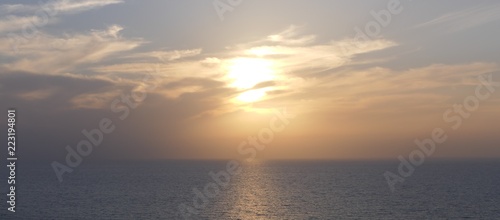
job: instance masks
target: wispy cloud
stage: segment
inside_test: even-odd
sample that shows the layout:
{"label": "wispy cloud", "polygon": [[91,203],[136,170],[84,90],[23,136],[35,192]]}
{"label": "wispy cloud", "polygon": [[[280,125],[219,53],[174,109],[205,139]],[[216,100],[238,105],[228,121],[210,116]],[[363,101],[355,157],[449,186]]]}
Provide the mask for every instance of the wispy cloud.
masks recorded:
{"label": "wispy cloud", "polygon": [[0,5],[0,33],[19,31],[25,29],[29,25],[38,26],[56,22],[61,14],[66,14],[77,13],[113,4],[123,3],[123,0],[53,0],[42,4],[4,4]]}
{"label": "wispy cloud", "polygon": [[385,114],[388,118],[392,113],[403,113],[420,115],[424,112],[434,112],[445,106],[452,105],[454,96],[461,91],[456,88],[473,88],[478,85],[477,76],[484,73],[498,72],[500,68],[496,63],[469,63],[453,65],[437,64],[406,70],[394,70],[389,68],[371,67],[357,70],[349,69],[331,74],[321,78],[313,78],[295,83],[292,87],[284,88],[277,94],[269,94],[269,97],[261,102],[261,106],[272,105],[278,103],[287,106],[298,106],[295,110],[306,112],[327,111],[341,113],[369,111],[373,113]]}
{"label": "wispy cloud", "polygon": [[9,32],[16,31],[20,30],[27,25],[32,24],[37,24],[43,21],[40,17],[32,16],[16,16],[12,15],[2,18],[0,18],[0,33],[4,33]]}
{"label": "wispy cloud", "polygon": [[137,53],[125,56],[123,57],[126,58],[155,58],[156,60],[160,60],[165,62],[167,61],[171,61],[180,59],[188,57],[192,57],[201,54],[202,50],[201,48],[197,48],[199,49],[181,50],[159,51],[154,51],[141,53]]}
{"label": "wispy cloud", "polygon": [[298,26],[294,25],[291,25],[286,29],[281,32],[276,34],[270,35],[264,40],[266,40],[270,42],[274,42],[279,43],[283,45],[305,45],[310,44],[314,42],[316,38],[316,36],[312,35],[300,36],[300,31],[303,27]]}
{"label": "wispy cloud", "polygon": [[478,6],[471,8],[465,9],[460,11],[449,13],[429,21],[420,24],[415,26],[414,28],[421,28],[438,26],[442,26],[446,30],[452,32],[459,31],[471,28],[488,23],[489,22],[495,21],[500,19],[500,4],[496,4],[494,5],[482,6]]}
{"label": "wispy cloud", "polygon": [[45,34],[41,34],[36,38],[25,42],[17,53],[12,52],[9,48],[9,39],[5,37],[0,39],[1,55],[9,57],[10,61],[0,62],[0,66],[14,71],[45,72],[56,74],[74,70],[80,65],[99,62],[108,57],[115,54],[134,49],[145,42],[140,39],[125,39],[119,36],[119,32],[122,28],[116,25],[112,25],[107,30],[94,30],[89,33],[59,36],[54,36]]}
{"label": "wispy cloud", "polygon": [[28,7],[31,11],[31,7],[26,5],[20,4],[2,4],[4,5],[0,5],[0,13],[3,14],[8,14],[18,12],[26,12]]}
{"label": "wispy cloud", "polygon": [[66,0],[62,0],[57,2],[52,6],[58,11],[65,12],[75,12],[88,10],[113,4],[118,4],[124,2],[121,0],[84,0],[76,1]]}
{"label": "wispy cloud", "polygon": [[53,95],[56,91],[57,93],[57,89],[53,88],[45,88],[43,89],[38,89],[30,91],[24,92],[22,92],[17,95],[18,97],[27,101],[42,100],[46,99]]}
{"label": "wispy cloud", "polygon": [[[158,86],[154,93],[168,100],[181,100],[195,96],[200,96],[208,91],[216,93],[210,97],[219,101],[220,106],[211,106],[209,112],[200,110],[200,114],[206,114],[230,112],[249,103],[226,104],[249,89],[265,89],[265,97],[251,105],[256,108],[275,105],[302,106],[309,111],[321,109],[335,108],[339,111],[358,111],[372,107],[374,111],[389,111],[384,103],[406,103],[400,107],[420,109],[437,106],[441,102],[446,102],[451,96],[448,92],[452,87],[469,86],[474,84],[473,77],[479,74],[498,70],[498,65],[489,63],[474,63],[459,65],[436,65],[400,71],[374,66],[363,68],[350,68],[355,56],[392,47],[398,43],[383,39],[359,42],[354,39],[344,39],[321,43],[313,41],[302,44],[289,44],[289,41],[305,38],[299,33],[290,34],[290,29],[284,42],[269,41],[267,36],[257,41],[229,47],[225,50],[216,53],[204,54],[201,48],[182,50],[162,50],[136,53],[132,50],[146,43],[141,39],[126,39],[119,34],[122,27],[115,25],[103,30],[95,30],[85,34],[66,35],[62,37],[43,35],[37,41],[28,44],[17,54],[2,53],[13,60],[1,65],[5,69],[49,73],[55,75],[63,75],[71,71],[92,72],[116,84],[133,86],[136,77],[152,72],[162,79],[163,84]],[[240,58],[251,59],[265,59],[271,63],[275,76],[271,81],[260,82],[252,88],[244,89],[233,88],[228,73],[233,62]],[[74,108],[101,108],[118,91],[107,88],[80,94],[69,100]],[[35,97],[36,92],[23,92],[20,96],[34,101],[52,95],[51,90]],[[59,42],[55,47],[49,42]],[[313,74],[321,70],[324,74]],[[104,60],[113,62],[100,62]]]}
{"label": "wispy cloud", "polygon": [[[281,36],[279,40],[270,40],[268,36],[256,41],[227,47],[225,51],[209,54],[201,54],[202,49],[163,51],[156,51],[141,53],[132,53],[124,57],[141,58],[154,57],[159,58],[156,60],[171,61],[186,57],[193,57],[193,59],[187,60],[180,62],[160,62],[159,66],[160,72],[172,73],[173,72],[180,76],[199,77],[214,77],[223,78],[233,60],[241,57],[254,58],[261,58],[269,60],[274,63],[274,67],[285,73],[289,76],[302,77],[309,77],[301,70],[318,71],[330,69],[349,64],[355,55],[385,49],[397,45],[396,43],[388,40],[380,39],[360,42],[353,39],[345,39],[333,41],[321,44],[317,43],[313,40],[301,40],[304,39],[315,39],[315,35],[302,35],[296,26],[291,26],[284,31],[270,36]],[[153,62],[149,62],[142,60],[139,62],[135,62],[119,63],[111,65],[96,67],[92,69],[98,72],[114,73],[121,72],[126,73],[143,72],[148,68],[157,65],[157,61]],[[300,43],[289,43],[291,42],[302,42]]]}
{"label": "wispy cloud", "polygon": [[14,13],[34,13],[38,10],[42,11],[44,10],[49,12],[53,14],[62,13],[70,13],[83,11],[105,6],[107,5],[123,3],[123,0],[52,0],[42,4],[6,4],[0,5],[0,13],[4,14],[5,13],[9,14]]}
{"label": "wispy cloud", "polygon": [[[298,27],[291,26],[284,31],[264,37],[256,41],[230,46],[220,52],[208,54],[203,54],[201,49],[144,52],[140,53],[131,53],[123,57],[133,58],[124,62],[92,67],[91,70],[99,73],[110,74],[115,74],[123,77],[151,72],[152,67],[156,68],[155,74],[159,74],[163,78],[163,82],[168,83],[182,82],[185,78],[198,79],[205,79],[221,83],[227,88],[232,88],[232,92],[222,93],[220,99],[225,100],[231,100],[248,91],[262,89],[268,94],[264,99],[280,100],[274,103],[289,102],[287,97],[300,88],[314,87],[312,81],[316,82],[316,72],[326,71],[351,64],[355,55],[381,50],[395,46],[395,42],[383,39],[379,39],[367,41],[358,41],[354,39],[344,39],[321,43],[316,42],[316,35],[303,35]],[[250,60],[255,59],[264,60],[272,65],[274,78],[272,81],[262,82],[249,89],[240,89],[232,87],[234,79],[230,77],[231,68],[234,63],[242,59]],[[177,87],[159,89],[157,92],[169,98],[175,99],[188,94],[196,94],[202,91],[203,86],[183,84]],[[217,112],[227,112],[229,108],[247,105],[240,102],[235,105],[223,106],[226,110],[216,109]],[[143,58],[156,57],[156,61],[150,61]],[[184,57],[192,57],[189,59],[178,59]],[[299,90],[303,93],[307,90]]]}

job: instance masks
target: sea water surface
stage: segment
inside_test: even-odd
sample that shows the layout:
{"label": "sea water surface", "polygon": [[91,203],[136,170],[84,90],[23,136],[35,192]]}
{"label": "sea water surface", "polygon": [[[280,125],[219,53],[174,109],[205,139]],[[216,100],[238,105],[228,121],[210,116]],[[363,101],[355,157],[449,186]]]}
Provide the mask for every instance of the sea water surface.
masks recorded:
{"label": "sea water surface", "polygon": [[[225,170],[227,161],[121,161],[101,163],[86,163],[76,168],[74,172],[65,174],[63,183],[58,182],[50,163],[33,165],[25,164],[18,168],[18,178],[16,213],[7,212],[7,196],[3,196],[1,219],[182,219],[179,207],[192,207],[198,219],[380,219],[500,219],[500,161],[429,161],[416,168],[413,174],[391,191],[383,175],[385,171],[397,172],[398,161],[382,162],[331,162],[327,161],[263,162],[242,165],[241,173],[232,177],[227,186],[222,188],[214,198],[199,199],[194,191],[203,191],[206,185],[214,182],[209,173]],[[2,184],[3,195],[8,194],[6,184]],[[7,175],[4,167],[1,173],[4,180]]]}

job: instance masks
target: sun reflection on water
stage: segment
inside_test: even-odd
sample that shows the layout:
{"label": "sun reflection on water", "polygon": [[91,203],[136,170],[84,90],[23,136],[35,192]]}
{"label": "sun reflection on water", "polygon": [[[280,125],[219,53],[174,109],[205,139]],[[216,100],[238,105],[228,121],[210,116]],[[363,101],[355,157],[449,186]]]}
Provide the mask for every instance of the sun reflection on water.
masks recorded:
{"label": "sun reflection on water", "polygon": [[275,183],[271,172],[265,167],[263,162],[247,163],[243,165],[241,173],[237,176],[233,177],[231,181],[231,186],[222,193],[220,198],[212,208],[218,212],[217,216],[212,216],[218,219],[240,219],[244,220],[249,219],[275,219],[282,215],[280,213],[286,205],[282,204],[281,200],[282,196],[280,195],[281,191]]}

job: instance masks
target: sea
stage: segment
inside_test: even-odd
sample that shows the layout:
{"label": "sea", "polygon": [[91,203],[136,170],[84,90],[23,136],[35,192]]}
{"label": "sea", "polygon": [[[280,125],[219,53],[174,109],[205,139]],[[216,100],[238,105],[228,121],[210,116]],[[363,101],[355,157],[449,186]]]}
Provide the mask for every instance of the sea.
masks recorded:
{"label": "sea", "polygon": [[34,219],[39,220],[68,219],[198,219],[230,220],[279,219],[301,220],[334,219],[500,219],[500,160],[445,160],[427,161],[414,169],[413,173],[396,184],[393,192],[383,174],[388,171],[398,175],[398,161],[273,161],[246,163],[223,161],[198,161],[156,160],[152,161],[128,161],[86,162],[63,176],[63,181],[59,182],[49,163],[30,164],[26,162],[17,168],[16,179],[16,213],[8,211],[7,169],[2,167],[2,207],[0,219]]}

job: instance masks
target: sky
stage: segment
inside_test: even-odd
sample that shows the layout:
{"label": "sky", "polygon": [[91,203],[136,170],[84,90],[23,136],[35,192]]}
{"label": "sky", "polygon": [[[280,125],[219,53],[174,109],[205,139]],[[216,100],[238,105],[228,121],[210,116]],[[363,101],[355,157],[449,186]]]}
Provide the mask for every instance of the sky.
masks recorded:
{"label": "sky", "polygon": [[[64,160],[68,147],[75,149],[80,141],[89,139],[84,133],[100,127],[103,120],[111,120],[114,130],[102,135],[102,141],[94,146],[90,159],[213,159],[244,158],[254,151],[258,159],[392,159],[418,148],[414,141],[431,138],[434,130],[439,127],[447,134],[447,140],[436,145],[435,158],[500,158],[500,91],[500,59],[500,3],[496,1],[468,1],[450,0],[435,2],[403,0],[352,1],[300,0],[180,1],[95,0],[9,1],[0,2],[0,96],[2,109],[13,108],[17,110],[17,125],[21,156],[33,159]],[[252,147],[249,140],[255,136],[261,143],[272,123],[281,124],[281,130],[272,130],[272,140],[266,139],[265,148]],[[1,121],[6,121],[6,114],[0,114]]]}

